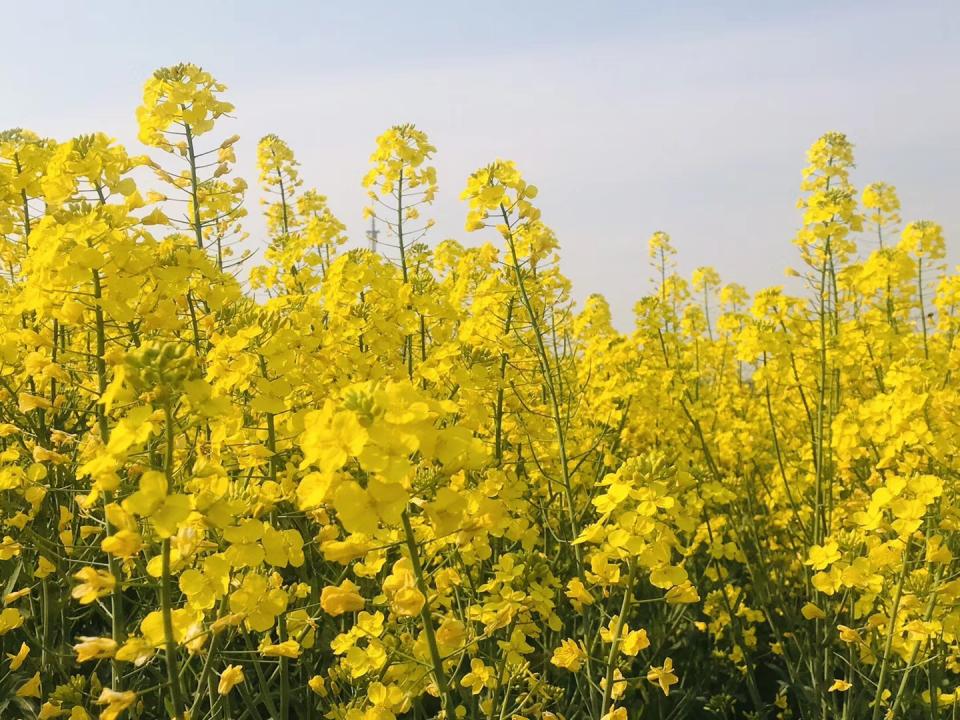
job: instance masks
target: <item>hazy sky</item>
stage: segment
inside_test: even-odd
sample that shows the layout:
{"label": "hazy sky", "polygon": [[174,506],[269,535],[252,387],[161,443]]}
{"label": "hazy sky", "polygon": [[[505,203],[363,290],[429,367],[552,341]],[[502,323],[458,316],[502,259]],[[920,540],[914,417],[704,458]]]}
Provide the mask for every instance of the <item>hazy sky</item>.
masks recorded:
{"label": "hazy sky", "polygon": [[[610,299],[619,326],[630,327],[633,301],[649,288],[645,240],[658,228],[671,232],[684,271],[706,264],[752,289],[779,283],[797,255],[790,241],[800,219],[795,206],[805,150],[823,131],[845,131],[856,145],[858,186],[881,178],[899,188],[905,220],[928,218],[943,223],[951,246],[960,234],[960,3],[955,0],[898,2],[581,2],[525,0],[475,2],[266,2],[98,0],[94,2],[0,0],[4,45],[0,69],[0,129],[18,125],[61,139],[89,130],[104,130],[139,152],[134,115],[144,81],[156,67],[187,61],[202,65],[226,84],[238,118],[224,122],[224,134],[240,133],[238,170],[254,185],[253,152],[260,136],[275,131],[296,150],[306,183],[325,193],[357,243],[362,242],[364,193],[359,185],[376,135],[392,124],[414,121],[436,144],[441,192],[433,209],[438,224],[427,239],[481,240],[463,233],[464,207],[458,198],[468,173],[498,157],[513,159],[541,191],[538,202],[561,242],[564,271],[572,278],[578,299],[599,291]],[[256,194],[250,194],[249,210],[257,213]]]}

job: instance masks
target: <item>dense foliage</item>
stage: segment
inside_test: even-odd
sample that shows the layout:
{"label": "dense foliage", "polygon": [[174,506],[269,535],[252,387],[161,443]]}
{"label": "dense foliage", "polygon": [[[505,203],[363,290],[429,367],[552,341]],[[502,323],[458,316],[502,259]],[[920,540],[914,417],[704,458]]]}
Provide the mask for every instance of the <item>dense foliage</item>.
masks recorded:
{"label": "dense foliage", "polygon": [[222,84],[194,65],[162,68],[147,83],[137,117],[146,155],[132,155],[101,133],[58,142],[19,129],[0,134],[0,538],[0,716],[7,718],[429,718],[935,718],[955,715],[960,658],[958,462],[960,276],[946,273],[942,229],[928,220],[902,225],[895,188],[879,182],[859,193],[851,186],[852,146],[841,133],[827,133],[812,146],[803,175],[796,296],[777,286],[750,296],[703,267],[688,281],[676,274],[670,237],[658,231],[648,244],[657,282],[638,303],[633,333],[614,330],[605,300],[594,295],[578,311],[558,267],[557,241],[535,205],[537,193],[511,162],[497,161],[471,175],[463,192],[467,231],[487,235],[488,245],[430,242],[430,207],[438,188],[429,138],[411,125],[393,126],[378,139],[364,183],[382,229],[380,252],[342,249],[346,231],[317,191],[304,189],[291,148],[273,134],[260,140],[257,156],[268,231],[262,266],[236,248],[256,246],[242,228],[248,185],[233,174],[236,138],[218,136],[218,120],[232,111]]}

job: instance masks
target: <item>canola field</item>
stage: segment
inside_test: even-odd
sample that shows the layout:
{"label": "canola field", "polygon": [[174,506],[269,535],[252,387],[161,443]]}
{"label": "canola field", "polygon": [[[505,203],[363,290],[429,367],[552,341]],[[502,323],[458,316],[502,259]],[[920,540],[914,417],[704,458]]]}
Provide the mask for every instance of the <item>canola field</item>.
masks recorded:
{"label": "canola field", "polygon": [[[941,226],[906,215],[891,184],[852,187],[853,144],[833,131],[811,144],[799,186],[794,281],[750,295],[705,266],[682,278],[669,234],[657,231],[648,241],[655,286],[638,289],[634,329],[618,332],[602,296],[576,306],[558,264],[559,241],[537,208],[537,190],[512,162],[498,160],[463,179],[442,179],[459,189],[470,246],[431,237],[431,206],[438,188],[433,146],[420,128],[396,125],[377,138],[363,184],[382,233],[378,251],[344,248],[347,233],[319,191],[304,187],[292,149],[274,134],[257,145],[259,176],[248,183],[234,172],[236,136],[225,138],[220,121],[233,110],[226,87],[196,65],[177,65],[149,77],[136,115],[141,146],[126,149],[101,133],[54,141],[17,128],[0,135],[0,717],[33,719],[584,720],[956,718],[960,712],[960,510],[959,275],[949,269]],[[262,197],[268,237],[248,237],[242,225]]]}

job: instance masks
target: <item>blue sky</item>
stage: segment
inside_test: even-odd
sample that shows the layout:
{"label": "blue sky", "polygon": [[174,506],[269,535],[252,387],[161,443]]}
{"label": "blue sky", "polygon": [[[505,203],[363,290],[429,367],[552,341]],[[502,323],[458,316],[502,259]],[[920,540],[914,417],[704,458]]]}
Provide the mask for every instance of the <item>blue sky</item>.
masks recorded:
{"label": "blue sky", "polygon": [[[857,185],[883,179],[899,187],[905,220],[927,218],[942,222],[951,245],[960,232],[960,2],[544,2],[262,2],[103,1],[3,3],[5,57],[0,63],[0,128],[19,125],[58,138],[100,129],[137,149],[134,115],[143,82],[156,67],[187,60],[202,65],[229,86],[227,98],[237,106],[237,118],[224,124],[224,134],[240,133],[238,170],[254,182],[253,151],[260,136],[273,131],[290,142],[302,164],[305,182],[329,196],[332,207],[361,241],[364,194],[359,185],[376,135],[391,124],[413,121],[435,141],[441,190],[433,212],[438,222],[429,239],[480,240],[462,232],[465,209],[457,198],[468,173],[498,157],[512,158],[541,190],[539,205],[561,241],[564,268],[580,297],[600,291],[610,299],[619,326],[629,328],[632,302],[649,288],[645,241],[655,229],[671,232],[685,272],[704,263],[752,289],[783,282],[783,269],[797,260],[791,240],[800,218],[795,206],[806,147],[825,130],[843,130],[857,146]],[[249,210],[257,213],[256,195],[251,193]]]}

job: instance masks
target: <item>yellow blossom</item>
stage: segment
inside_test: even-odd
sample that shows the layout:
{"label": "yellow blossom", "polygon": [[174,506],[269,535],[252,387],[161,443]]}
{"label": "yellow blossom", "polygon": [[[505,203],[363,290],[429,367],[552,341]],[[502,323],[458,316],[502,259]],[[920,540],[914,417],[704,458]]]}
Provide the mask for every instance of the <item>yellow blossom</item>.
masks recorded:
{"label": "yellow blossom", "polygon": [[245,680],[243,668],[239,665],[227,665],[220,674],[220,679],[218,685],[218,693],[221,695],[226,695],[237,685]]}
{"label": "yellow blossom", "polygon": [[680,681],[673,671],[673,666],[671,658],[666,657],[662,666],[652,666],[647,675],[647,680],[654,684],[658,684],[665,695],[669,696],[670,687]]}
{"label": "yellow blossom", "polygon": [[321,593],[321,606],[326,613],[333,616],[337,616],[347,612],[351,612],[361,609],[364,605],[364,598],[358,593],[359,587],[348,580],[344,580],[339,586],[326,586]]}
{"label": "yellow blossom", "polygon": [[17,697],[33,697],[37,698],[41,697],[40,690],[41,686],[40,673],[36,672],[31,678],[21,685],[19,687],[15,693]]}
{"label": "yellow blossom", "polygon": [[7,654],[9,661],[9,669],[12,671],[19,669],[29,654],[30,650],[26,643],[21,643],[20,648],[16,654]]}
{"label": "yellow blossom", "polygon": [[71,595],[82,604],[89,604],[102,597],[111,593],[116,585],[116,578],[106,570],[100,570],[90,567],[85,567],[73,574],[75,579],[81,582],[72,589]]}
{"label": "yellow blossom", "polygon": [[73,648],[77,656],[77,662],[82,663],[87,661],[113,657],[117,650],[117,642],[110,638],[96,637],[80,637],[80,642],[74,645]]}
{"label": "yellow blossom", "polygon": [[555,649],[550,662],[554,665],[566,669],[572,672],[577,672],[586,658],[586,654],[583,648],[579,643],[572,639],[563,639],[559,647]]}

